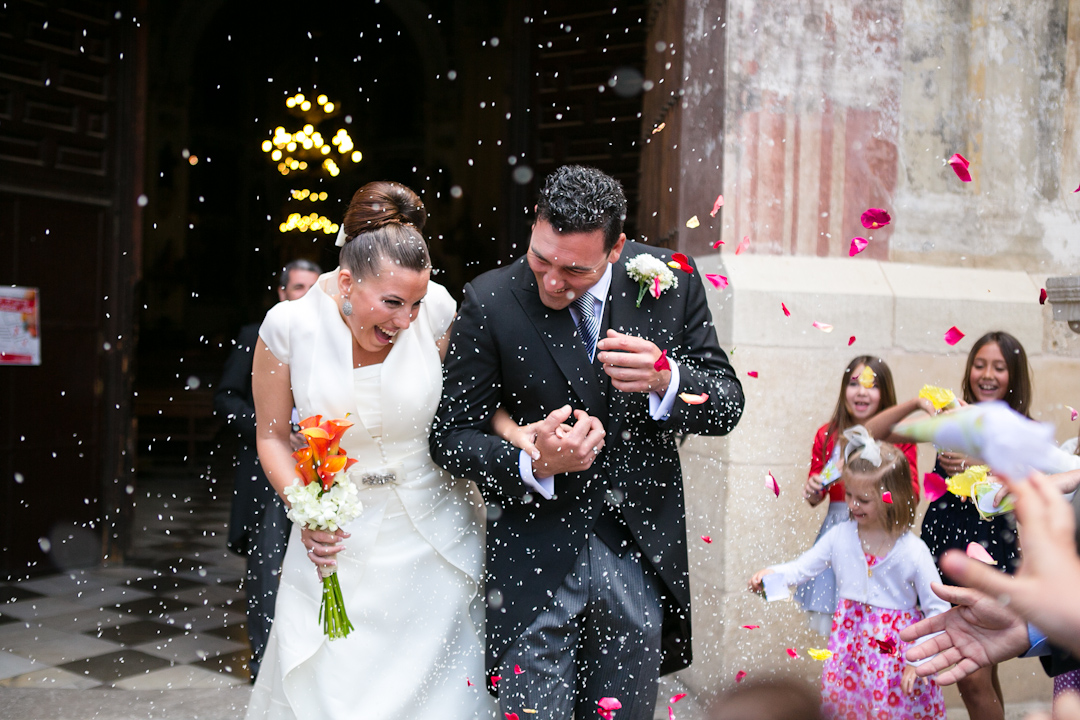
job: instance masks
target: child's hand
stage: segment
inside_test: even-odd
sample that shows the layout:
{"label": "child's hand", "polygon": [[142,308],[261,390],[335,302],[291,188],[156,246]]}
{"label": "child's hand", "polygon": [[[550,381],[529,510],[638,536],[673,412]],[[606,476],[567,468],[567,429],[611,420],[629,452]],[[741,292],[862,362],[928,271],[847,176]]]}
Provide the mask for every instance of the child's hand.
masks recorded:
{"label": "child's hand", "polygon": [[999,507],[1005,499],[1009,494],[1009,489],[1003,486],[998,490],[995,496],[993,501],[995,507]]}
{"label": "child's hand", "polygon": [[902,674],[901,687],[903,691],[906,695],[912,695],[918,678],[915,666],[909,664],[905,664]]}
{"label": "child's hand", "polygon": [[755,592],[759,592],[763,590],[763,580],[764,576],[775,573],[774,570],[766,568],[757,572],[751,579],[748,584],[749,589]]}
{"label": "child's hand", "polygon": [[822,479],[820,475],[816,474],[809,477],[806,482],[804,488],[804,497],[811,506],[816,506],[825,498],[825,490],[822,483]]}

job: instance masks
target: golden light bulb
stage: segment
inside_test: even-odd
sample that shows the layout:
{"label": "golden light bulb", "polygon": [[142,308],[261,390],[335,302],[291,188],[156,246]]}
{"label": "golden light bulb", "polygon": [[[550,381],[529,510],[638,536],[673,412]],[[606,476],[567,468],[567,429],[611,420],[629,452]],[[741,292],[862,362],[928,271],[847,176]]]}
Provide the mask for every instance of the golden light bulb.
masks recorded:
{"label": "golden light bulb", "polygon": [[302,170],[306,170],[308,166],[307,162],[302,160],[299,164],[299,168]]}
{"label": "golden light bulb", "polygon": [[294,97],[297,103],[301,103],[305,101],[305,95],[301,93],[296,93],[298,94]]}
{"label": "golden light bulb", "polygon": [[301,105],[301,109],[305,112],[309,111],[311,107],[311,102],[304,100]]}
{"label": "golden light bulb", "polygon": [[306,124],[303,128],[303,133],[308,136],[312,135],[314,131],[314,127],[310,124]]}
{"label": "golden light bulb", "polygon": [[355,163],[359,163],[362,159],[362,154],[359,150],[352,153],[351,159]]}
{"label": "golden light bulb", "polygon": [[268,152],[272,149],[273,145],[270,140],[264,140],[261,145],[262,151],[264,152]]}
{"label": "golden light bulb", "polygon": [[275,129],[275,135],[281,135],[285,133],[285,129],[283,127],[279,126]]}
{"label": "golden light bulb", "polygon": [[325,94],[321,94],[317,97],[316,102],[320,105],[324,105],[327,103],[328,99],[326,95]]}
{"label": "golden light bulb", "polygon": [[287,143],[286,148],[289,152],[291,152],[295,151],[297,147],[297,143],[294,141],[289,141],[291,142]]}
{"label": "golden light bulb", "polygon": [[325,112],[329,114],[333,112],[335,107],[334,103],[328,101],[323,107]]}
{"label": "golden light bulb", "polygon": [[275,149],[271,154],[272,160],[277,161],[281,159],[282,153],[280,149]]}
{"label": "golden light bulb", "polygon": [[325,155],[330,153],[330,146],[328,145],[322,145],[320,152]]}
{"label": "golden light bulb", "polygon": [[285,103],[288,109],[289,108],[293,108],[296,104],[296,102],[294,98],[291,97],[286,99]]}
{"label": "golden light bulb", "polygon": [[320,201],[324,201],[326,200],[328,196],[326,192],[324,191],[319,193],[319,199]]}

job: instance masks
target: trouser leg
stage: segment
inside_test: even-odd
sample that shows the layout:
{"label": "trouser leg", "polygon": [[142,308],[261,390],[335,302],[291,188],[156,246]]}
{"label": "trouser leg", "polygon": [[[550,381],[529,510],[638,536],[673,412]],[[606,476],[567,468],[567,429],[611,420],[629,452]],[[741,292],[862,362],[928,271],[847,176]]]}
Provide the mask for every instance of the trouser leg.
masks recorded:
{"label": "trouser leg", "polygon": [[257,675],[260,662],[265,651],[272,624],[280,573],[287,545],[290,526],[283,503],[277,497],[265,508],[252,530],[252,540],[247,561],[246,581],[247,611],[247,630],[252,652],[250,667],[252,678]]}

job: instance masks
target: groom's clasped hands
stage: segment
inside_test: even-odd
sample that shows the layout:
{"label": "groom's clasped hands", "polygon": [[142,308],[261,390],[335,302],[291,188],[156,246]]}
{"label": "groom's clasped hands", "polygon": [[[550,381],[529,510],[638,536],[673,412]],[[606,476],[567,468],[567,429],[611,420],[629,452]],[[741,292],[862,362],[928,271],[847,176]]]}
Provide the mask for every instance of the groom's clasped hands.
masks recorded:
{"label": "groom's clasped hands", "polygon": [[597,342],[598,360],[602,363],[604,371],[611,379],[612,385],[615,389],[625,392],[658,392],[662,395],[670,384],[671,373],[669,369],[656,370],[655,366],[662,353],[654,343],[646,339],[620,333],[609,329],[606,337]]}

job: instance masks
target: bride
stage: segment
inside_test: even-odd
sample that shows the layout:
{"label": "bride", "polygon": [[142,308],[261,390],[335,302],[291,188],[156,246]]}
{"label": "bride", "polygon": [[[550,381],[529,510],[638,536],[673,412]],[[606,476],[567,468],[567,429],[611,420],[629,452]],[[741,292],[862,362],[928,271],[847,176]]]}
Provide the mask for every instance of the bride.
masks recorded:
{"label": "bride", "polygon": [[[253,379],[259,460],[279,496],[296,477],[289,439],[293,407],[301,418],[317,415],[354,421],[340,443],[357,462],[347,473],[359,489],[364,513],[335,534],[293,527],[281,574],[273,628],[248,710],[247,718],[494,718],[497,706],[485,689],[482,575],[484,507],[474,483],[451,477],[431,462],[427,435],[443,389],[441,365],[456,304],[443,287],[430,281],[431,263],[421,231],[427,216],[419,197],[401,184],[376,181],[356,192],[344,217],[340,268],[323,275],[303,298],[273,307],[262,324],[254,356]],[[353,631],[346,638],[328,641],[318,620],[322,586],[314,565],[335,565]]]}

